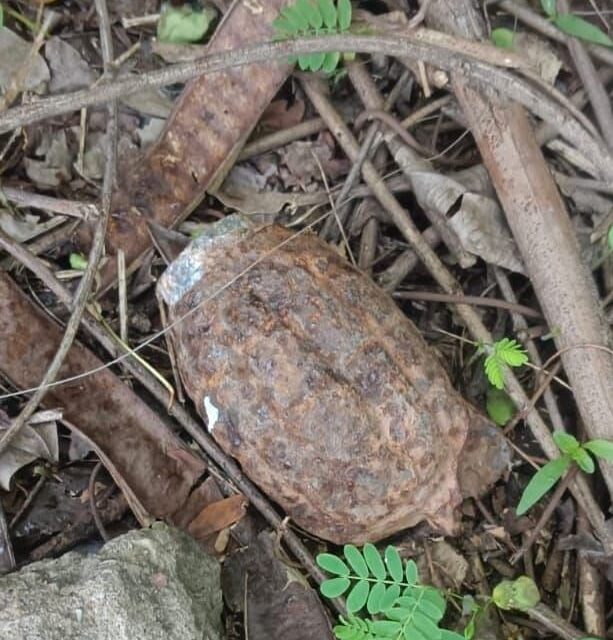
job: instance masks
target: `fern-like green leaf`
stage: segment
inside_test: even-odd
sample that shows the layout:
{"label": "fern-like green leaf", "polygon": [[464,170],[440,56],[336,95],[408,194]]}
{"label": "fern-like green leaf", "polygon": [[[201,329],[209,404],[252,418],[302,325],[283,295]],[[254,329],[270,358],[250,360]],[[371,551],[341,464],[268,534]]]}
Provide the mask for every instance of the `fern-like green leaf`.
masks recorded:
{"label": "fern-like green leaf", "polygon": [[297,4],[293,4],[285,7],[281,12],[281,16],[285,17],[288,20],[292,27],[292,35],[298,35],[300,31],[306,31],[309,25],[308,16],[301,12]]}
{"label": "fern-like green leaf", "polygon": [[416,611],[413,615],[412,622],[415,627],[428,638],[434,640],[440,640],[441,635],[441,631],[436,623],[431,619],[420,611]]}
{"label": "fern-like green leaf", "polygon": [[294,25],[286,16],[280,15],[273,21],[272,25],[276,32],[277,38],[286,38],[290,36],[295,33]]}
{"label": "fern-like green leaf", "polygon": [[338,67],[341,57],[340,52],[327,52],[325,56],[324,62],[321,68],[325,73],[329,74],[333,72]]}
{"label": "fern-like green leaf", "polygon": [[497,357],[495,353],[491,353],[485,358],[484,366],[485,374],[489,381],[496,389],[501,390],[504,388],[504,381],[503,364],[501,360]]}
{"label": "fern-like green leaf", "polygon": [[417,583],[419,577],[416,563],[411,559],[407,561],[405,570],[405,574],[408,585],[413,585]]}
{"label": "fern-like green leaf", "polygon": [[307,19],[310,27],[314,29],[320,29],[323,24],[323,18],[319,10],[319,6],[309,0],[297,0],[296,5],[300,11]]}
{"label": "fern-like green leaf", "polygon": [[359,612],[366,604],[369,595],[370,585],[368,581],[364,579],[358,581],[352,589],[347,597],[346,602],[347,611],[353,614]]}
{"label": "fern-like green leaf", "polygon": [[335,29],[337,22],[337,10],[333,0],[319,0],[319,10],[322,16],[324,25],[329,29]]}
{"label": "fern-like green leaf", "polygon": [[352,15],[352,8],[350,0],[338,0],[337,11],[337,16],[338,24],[340,31],[344,31],[348,30],[351,23]]}
{"label": "fern-like green leaf", "polygon": [[367,610],[370,615],[378,614],[381,610],[381,603],[386,593],[386,588],[384,583],[378,581],[372,588],[368,597],[367,604]]}
{"label": "fern-like green leaf", "polygon": [[343,547],[343,552],[345,559],[357,576],[364,578],[369,576],[369,570],[362,554],[356,546],[348,544]]}
{"label": "fern-like green leaf", "polygon": [[518,367],[523,365],[529,360],[526,352],[520,344],[515,339],[504,338],[494,344],[494,350],[497,356],[506,364],[512,367]]}
{"label": "fern-like green leaf", "polygon": [[403,580],[403,564],[400,555],[395,547],[389,544],[385,551],[385,560],[388,572],[394,581],[398,583]]}
{"label": "fern-like green leaf", "polygon": [[323,52],[317,52],[308,55],[310,66],[311,71],[319,71],[322,67],[324,63],[326,54]]}
{"label": "fern-like green leaf", "polygon": [[345,577],[338,577],[324,581],[320,586],[321,593],[326,597],[331,599],[342,596],[351,585],[351,581]]}
{"label": "fern-like green leaf", "polygon": [[374,623],[369,620],[364,620],[356,616],[350,615],[346,618],[340,617],[340,624],[335,626],[333,630],[336,637],[340,640],[385,640],[385,637],[378,635],[374,629]]}
{"label": "fern-like green leaf", "polygon": [[319,567],[332,574],[345,577],[350,575],[350,569],[344,561],[336,555],[328,553],[317,554],[316,561]]}
{"label": "fern-like green leaf", "polygon": [[383,561],[377,548],[372,543],[366,543],[363,548],[363,552],[365,560],[373,576],[380,580],[384,580],[387,573]]}
{"label": "fern-like green leaf", "polygon": [[380,605],[380,611],[385,611],[391,608],[394,604],[400,595],[401,589],[399,584],[393,584],[387,588],[385,594],[381,600]]}
{"label": "fern-like green leaf", "polygon": [[421,600],[421,606],[424,607],[426,602],[432,607],[436,609],[438,613],[433,613],[432,617],[440,620],[443,616],[445,612],[447,603],[445,599],[439,590],[433,587],[425,587],[423,590]]}
{"label": "fern-like green leaf", "polygon": [[[331,0],[297,0],[292,4],[283,8],[279,16],[273,23],[276,39],[283,39],[317,35],[323,32],[336,33],[345,31],[350,27],[352,12],[350,0],[338,0],[338,6]],[[298,56],[297,61],[301,71],[317,71],[321,70],[328,74],[333,73],[340,63],[341,55],[338,51],[329,53],[317,53],[305,54]]]}

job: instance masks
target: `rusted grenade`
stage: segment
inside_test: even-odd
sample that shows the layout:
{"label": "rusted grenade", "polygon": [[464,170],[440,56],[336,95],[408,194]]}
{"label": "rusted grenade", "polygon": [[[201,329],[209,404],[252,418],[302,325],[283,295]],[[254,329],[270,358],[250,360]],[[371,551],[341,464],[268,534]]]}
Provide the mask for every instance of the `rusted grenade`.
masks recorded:
{"label": "rusted grenade", "polygon": [[449,534],[455,527],[454,509],[464,495],[477,493],[497,478],[509,459],[504,443],[484,417],[458,394],[433,352],[408,318],[398,309],[391,298],[312,233],[293,236],[281,226],[254,227],[235,214],[213,224],[170,265],[159,282],[158,292],[168,309],[171,339],[182,381],[215,440],[242,465],[244,472],[299,525],[316,536],[338,543],[375,541],[425,520]]}

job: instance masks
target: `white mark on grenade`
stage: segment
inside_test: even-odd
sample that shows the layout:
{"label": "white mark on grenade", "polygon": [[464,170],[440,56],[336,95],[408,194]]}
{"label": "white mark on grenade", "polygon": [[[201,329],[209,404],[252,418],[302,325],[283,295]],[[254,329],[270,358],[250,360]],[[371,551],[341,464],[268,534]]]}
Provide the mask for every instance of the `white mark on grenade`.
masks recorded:
{"label": "white mark on grenade", "polygon": [[218,420],[219,416],[219,411],[217,407],[213,404],[209,396],[205,396],[204,401],[204,407],[207,417],[207,428],[209,433],[213,433],[212,432]]}

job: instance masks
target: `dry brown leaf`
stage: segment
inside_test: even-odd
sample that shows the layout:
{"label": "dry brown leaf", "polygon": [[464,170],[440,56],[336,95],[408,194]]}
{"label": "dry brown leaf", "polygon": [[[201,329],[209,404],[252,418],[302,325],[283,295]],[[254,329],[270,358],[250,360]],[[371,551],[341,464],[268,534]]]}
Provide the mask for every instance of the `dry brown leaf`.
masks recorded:
{"label": "dry brown leaf", "polygon": [[248,503],[246,498],[241,494],[237,494],[227,498],[213,503],[205,507],[188,526],[187,531],[195,538],[200,540],[213,533],[216,533],[236,523],[243,517]]}
{"label": "dry brown leaf", "polygon": [[[20,430],[6,450],[0,453],[0,487],[6,491],[10,490],[10,481],[14,474],[23,467],[40,458],[57,463],[59,452],[56,420],[61,419],[61,413],[57,411],[42,411],[33,415],[26,425]],[[0,408],[0,435],[10,427],[11,421],[6,413]]]}
{"label": "dry brown leaf", "polygon": [[289,107],[287,100],[282,99],[271,102],[264,112],[258,126],[271,131],[275,131],[282,130],[297,125],[302,121],[305,111],[305,103],[301,100],[297,100]]}

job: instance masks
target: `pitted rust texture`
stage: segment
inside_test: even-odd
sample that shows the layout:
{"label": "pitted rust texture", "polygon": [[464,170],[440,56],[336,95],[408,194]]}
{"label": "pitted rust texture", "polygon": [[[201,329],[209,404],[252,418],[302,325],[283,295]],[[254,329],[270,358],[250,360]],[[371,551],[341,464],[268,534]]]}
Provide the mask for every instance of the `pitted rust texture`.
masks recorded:
{"label": "pitted rust texture", "polygon": [[[277,225],[256,231],[231,223],[235,216],[211,226],[227,233],[196,239],[169,268],[160,281],[159,293],[168,305],[170,323],[192,312],[171,330],[179,369],[187,390],[216,441],[242,464],[244,471],[304,529],[336,543],[375,541],[426,519],[448,533],[454,528],[453,508],[462,500],[458,484],[458,461],[471,422],[483,420],[452,387],[446,373],[413,324],[397,308],[393,300],[316,237],[304,234],[279,247],[291,234]],[[224,286],[255,261],[259,262],[228,287]]]}
{"label": "pitted rust texture", "polygon": [[[112,257],[122,248],[129,266],[152,245],[147,228],[147,219],[166,227],[174,226],[187,216],[203,197],[206,190],[214,189],[231,166],[243,143],[257,123],[262,113],[287,77],[291,67],[282,60],[244,66],[202,76],[190,82],[177,101],[163,133],[141,162],[134,167],[123,167],[119,174],[118,185],[113,198],[113,212],[107,232],[107,251]],[[271,23],[288,0],[255,0],[235,3],[211,40],[208,51],[212,53],[239,48],[247,45],[270,40],[275,34]],[[103,289],[114,282],[116,270],[116,259],[107,260],[102,270],[101,278]],[[85,247],[89,245],[92,229],[82,225],[78,242]]]}

